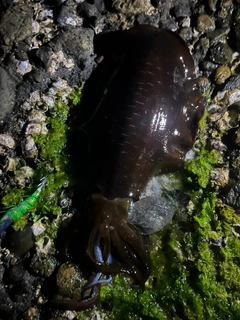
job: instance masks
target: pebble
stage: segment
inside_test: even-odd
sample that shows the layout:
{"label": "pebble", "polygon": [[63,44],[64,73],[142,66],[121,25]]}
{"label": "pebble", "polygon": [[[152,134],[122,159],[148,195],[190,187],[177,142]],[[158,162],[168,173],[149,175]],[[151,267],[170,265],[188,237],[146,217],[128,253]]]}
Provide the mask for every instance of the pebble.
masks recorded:
{"label": "pebble", "polygon": [[56,268],[58,264],[58,263],[55,257],[51,255],[47,255],[43,253],[38,253],[40,254],[34,254],[30,262],[30,266],[34,271],[42,276],[46,277],[50,277]]}
{"label": "pebble", "polygon": [[77,265],[76,265],[72,263],[68,262],[61,265],[57,273],[56,280],[59,294],[65,296],[70,296],[78,300],[81,295],[81,291],[82,287],[85,283],[85,280],[82,273]]}
{"label": "pebble", "polygon": [[215,82],[218,84],[223,84],[231,75],[231,69],[227,66],[221,66],[217,68],[215,75]]}
{"label": "pebble", "polygon": [[226,43],[222,43],[221,42],[217,43],[211,47],[210,47],[209,51],[209,55],[212,61],[218,63],[222,65],[230,63],[232,59],[233,51]]}
{"label": "pebble", "polygon": [[202,14],[198,16],[197,20],[196,29],[201,33],[207,33],[212,32],[215,28],[215,23],[211,18],[211,17],[205,14]]}

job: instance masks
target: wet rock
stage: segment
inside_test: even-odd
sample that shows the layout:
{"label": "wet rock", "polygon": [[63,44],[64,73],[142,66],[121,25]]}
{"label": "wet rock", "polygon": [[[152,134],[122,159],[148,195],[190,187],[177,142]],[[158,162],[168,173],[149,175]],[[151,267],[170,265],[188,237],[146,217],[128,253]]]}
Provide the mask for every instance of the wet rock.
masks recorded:
{"label": "wet rock", "polygon": [[22,5],[21,3],[18,3],[13,6],[9,7],[4,14],[2,13],[0,17],[0,43],[8,46],[12,46],[17,43],[21,41],[26,41],[31,36],[32,32],[32,11],[31,7],[26,5]]}
{"label": "wet rock", "polygon": [[167,20],[161,20],[159,24],[161,28],[166,29],[173,31],[177,31],[178,27],[178,25],[174,18],[169,17]]}
{"label": "wet rock", "polygon": [[218,65],[212,62],[213,61],[204,60],[202,64],[201,62],[201,66],[207,71],[210,71],[211,72],[216,69]]}
{"label": "wet rock", "polygon": [[60,8],[57,18],[57,20],[58,24],[62,27],[66,26],[70,26],[74,27],[81,26],[83,22],[82,18],[77,15],[76,9],[77,3],[76,5],[75,1],[69,0],[71,1],[66,1]]}
{"label": "wet rock", "polygon": [[10,298],[8,293],[7,293],[4,285],[0,284],[0,317],[3,319],[8,319],[8,318],[14,311],[13,307],[13,303]]}
{"label": "wet rock", "polygon": [[74,74],[73,70],[59,69],[56,75],[62,78],[68,78],[72,75],[74,76],[75,85],[79,83],[80,79],[85,79],[89,76],[92,71],[94,66],[96,65],[94,61],[93,47],[93,43],[94,31],[91,29],[74,28],[70,28],[63,32],[62,32],[56,37],[54,41],[49,44],[55,52],[62,50],[66,56],[66,58],[70,57],[76,62],[75,69],[76,72]]}
{"label": "wet rock", "polygon": [[15,307],[17,313],[22,313],[26,311],[32,304],[35,299],[36,289],[32,282],[27,282],[25,283],[20,283],[11,289],[9,294],[11,298],[14,303],[14,307]]}
{"label": "wet rock", "polygon": [[237,76],[232,76],[229,80],[224,87],[224,90],[231,91],[240,87],[240,75],[235,75]]}
{"label": "wet rock", "polygon": [[207,38],[201,38],[197,44],[195,49],[196,51],[194,55],[194,60],[197,64],[198,63],[204,59],[208,51],[210,42],[209,41]]}
{"label": "wet rock", "polygon": [[15,101],[15,98],[16,84],[14,80],[6,70],[1,67],[0,68],[0,120],[4,119],[13,109]]}
{"label": "wet rock", "polygon": [[206,35],[209,40],[210,40],[211,44],[211,45],[215,44],[219,42],[226,42],[227,37],[230,31],[230,28],[224,27],[226,28],[218,28],[211,32]]}
{"label": "wet rock", "polygon": [[63,264],[62,264],[57,273],[56,280],[57,284],[58,292],[61,296],[66,296],[78,299],[81,297],[81,290],[86,281],[85,280],[82,273],[77,265],[76,265],[72,263],[68,262]]}
{"label": "wet rock", "polygon": [[8,277],[14,282],[18,282],[22,281],[29,282],[31,277],[27,270],[24,269],[22,264],[18,264],[13,266],[8,271]]}
{"label": "wet rock", "polygon": [[215,75],[215,82],[218,84],[223,84],[229,77],[230,79],[231,73],[231,69],[229,67],[225,66],[219,66],[221,67],[217,68]]}
{"label": "wet rock", "polygon": [[105,6],[104,1],[100,0],[92,0],[91,3],[95,5],[98,10],[101,14],[105,13],[106,9],[105,11]]}
{"label": "wet rock", "polygon": [[59,49],[57,50],[63,49],[63,50],[66,54],[71,56],[78,60],[79,56],[82,55],[89,55],[93,54],[94,49],[93,48],[93,43],[94,31],[90,29],[75,28],[71,28],[64,31],[66,32],[61,32],[56,38],[54,42],[54,50]]}
{"label": "wet rock", "polygon": [[233,53],[232,49],[225,43],[218,42],[209,49],[209,55],[212,61],[223,65],[231,62]]}
{"label": "wet rock", "polygon": [[159,14],[153,15],[147,15],[143,13],[143,14],[138,15],[136,19],[136,22],[139,24],[145,24],[158,25],[160,19]]}
{"label": "wet rock", "polygon": [[24,42],[19,42],[18,45],[16,53],[15,51],[15,56],[17,60],[24,61],[28,60],[28,54],[29,48],[29,44],[28,44]]}
{"label": "wet rock", "polygon": [[[128,216],[128,222],[135,225],[146,235],[154,233],[162,229],[172,219],[177,207],[179,207],[179,204],[175,197],[171,194],[170,196],[170,191],[180,188],[180,182],[172,175],[162,175],[164,176],[151,178],[144,191],[144,196],[141,200],[136,202],[132,204],[132,207]],[[163,190],[169,191],[169,193],[163,192]]]}
{"label": "wet rock", "polygon": [[226,202],[228,205],[232,206],[236,209],[240,209],[240,183],[239,181],[236,183],[230,188],[225,196]]}
{"label": "wet rock", "polygon": [[82,2],[82,3],[78,5],[77,10],[78,14],[82,17],[88,21],[91,17],[93,21],[94,17],[96,19],[100,17],[100,12],[99,14],[98,10],[94,4],[91,4],[86,2]]}
{"label": "wet rock", "polygon": [[210,90],[211,86],[211,83],[208,78],[204,77],[200,77],[198,80],[198,82],[200,89],[204,92],[205,92],[209,90]]}
{"label": "wet rock", "polygon": [[17,231],[13,230],[13,229],[8,232],[4,238],[3,245],[5,247],[12,253],[19,257],[22,257],[32,249],[34,245],[34,239],[32,231],[30,226],[26,226],[26,227]]}
{"label": "wet rock", "polygon": [[192,28],[188,27],[185,27],[181,29],[179,34],[183,39],[185,42],[189,43],[192,39],[193,35]]}
{"label": "wet rock", "polygon": [[40,254],[35,254],[32,258],[30,264],[30,266],[34,271],[42,276],[46,277],[50,277],[51,275],[54,271],[57,266],[58,263],[54,256],[50,255],[47,255],[43,253],[38,253]]}
{"label": "wet rock", "polygon": [[198,16],[197,20],[196,29],[201,33],[206,33],[211,32],[215,29],[215,25],[214,21],[210,18],[211,17],[205,14],[201,14],[203,15]]}
{"label": "wet rock", "polygon": [[189,3],[185,2],[186,3],[183,3],[176,5],[173,9],[174,14],[176,18],[180,18],[187,17],[191,15],[191,11]]}
{"label": "wet rock", "polygon": [[30,52],[31,62],[34,63],[35,66],[39,68],[39,67],[45,69],[45,70],[49,68],[51,64],[52,60],[52,51],[50,47],[46,45],[47,46],[42,46],[37,50],[33,50]]}
{"label": "wet rock", "polygon": [[115,11],[130,15],[133,14],[135,15],[140,14],[144,12],[149,12],[153,10],[153,7],[150,0],[138,0],[134,1],[128,0],[114,0],[112,3],[112,7]]}

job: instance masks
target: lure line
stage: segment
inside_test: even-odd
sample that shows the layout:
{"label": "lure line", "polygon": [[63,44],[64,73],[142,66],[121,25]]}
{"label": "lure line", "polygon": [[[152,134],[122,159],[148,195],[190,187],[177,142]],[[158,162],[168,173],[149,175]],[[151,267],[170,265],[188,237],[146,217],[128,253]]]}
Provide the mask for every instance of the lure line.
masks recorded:
{"label": "lure line", "polygon": [[0,220],[0,234],[2,234],[8,227],[12,223],[17,220],[29,210],[34,206],[42,190],[48,181],[46,177],[42,178],[40,183],[38,187],[34,193],[25,200],[21,202],[17,205],[7,211]]}

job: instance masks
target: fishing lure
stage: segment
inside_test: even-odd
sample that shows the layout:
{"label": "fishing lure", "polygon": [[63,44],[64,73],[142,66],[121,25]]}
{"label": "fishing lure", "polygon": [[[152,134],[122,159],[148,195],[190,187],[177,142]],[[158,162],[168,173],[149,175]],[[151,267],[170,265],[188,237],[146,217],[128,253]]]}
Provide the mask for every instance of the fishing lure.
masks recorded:
{"label": "fishing lure", "polygon": [[42,177],[41,182],[38,186],[37,190],[29,197],[25,200],[19,203],[19,204],[12,208],[7,211],[0,220],[0,234],[2,234],[8,227],[11,224],[18,219],[34,206],[42,190],[48,181],[47,178],[43,178]]}

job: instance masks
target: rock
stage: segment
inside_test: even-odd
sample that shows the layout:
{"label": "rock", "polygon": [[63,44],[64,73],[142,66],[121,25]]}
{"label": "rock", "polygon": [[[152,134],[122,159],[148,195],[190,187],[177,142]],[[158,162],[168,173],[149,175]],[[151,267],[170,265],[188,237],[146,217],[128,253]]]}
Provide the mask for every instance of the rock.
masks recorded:
{"label": "rock", "polygon": [[176,5],[173,9],[174,14],[176,18],[180,18],[187,17],[191,15],[191,11],[189,3],[185,2],[187,3],[181,4]]}
{"label": "rock", "polygon": [[203,15],[199,15],[197,19],[196,29],[201,33],[206,33],[211,32],[215,29],[215,25],[214,21],[210,18],[211,17],[205,14],[201,14]]}
{"label": "rock", "polygon": [[224,90],[231,91],[235,89],[239,89],[240,85],[240,75],[235,75],[237,76],[232,76],[229,80],[224,87]]}
{"label": "rock", "polygon": [[226,43],[222,43],[221,42],[217,43],[211,47],[210,47],[209,51],[209,55],[212,61],[223,65],[231,62],[232,58],[233,51],[232,50]]}
{"label": "rock", "polygon": [[56,279],[58,291],[59,294],[65,296],[72,296],[76,298],[74,299],[78,299],[81,295],[81,291],[82,287],[85,282],[85,280],[82,273],[79,268],[79,267],[72,263],[66,263],[62,264],[57,273]]}
{"label": "rock", "polygon": [[64,49],[63,50],[66,54],[71,56],[78,60],[81,55],[89,55],[93,54],[94,49],[93,48],[93,43],[94,31],[91,29],[74,28],[70,28],[63,32],[62,32],[57,36],[53,42],[53,46],[56,52],[60,49]]}
{"label": "rock", "polygon": [[16,84],[14,80],[7,71],[0,66],[0,120],[5,118],[13,109],[15,101],[15,98]]}
{"label": "rock", "polygon": [[179,34],[183,39],[185,42],[189,43],[192,39],[193,35],[192,28],[188,27],[185,27],[181,29]]}
{"label": "rock", "polygon": [[50,276],[54,271],[57,266],[58,263],[54,256],[50,255],[42,254],[44,253],[40,253],[34,255],[30,263],[30,267],[37,273],[38,273],[42,276],[46,277],[50,277]]}
{"label": "rock", "polygon": [[223,84],[231,75],[231,69],[227,66],[221,66],[217,68],[215,75],[215,82],[218,84]]}
{"label": "rock", "polygon": [[209,47],[209,43],[210,43],[208,39],[206,38],[200,38],[200,39],[196,46],[195,51],[196,51],[194,55],[194,60],[197,64],[200,60],[201,62],[205,57],[208,51]]}
{"label": "rock", "polygon": [[5,13],[3,11],[0,18],[0,44],[9,46],[13,46],[13,44],[16,44],[21,41],[26,41],[32,34],[32,11],[31,7],[20,3],[15,4],[15,5],[8,8]]}
{"label": "rock", "polygon": [[134,1],[130,0],[113,0],[112,3],[112,9],[118,12],[125,13],[123,14],[135,15],[140,14],[144,12],[146,13],[154,10],[150,0],[138,0]]}

